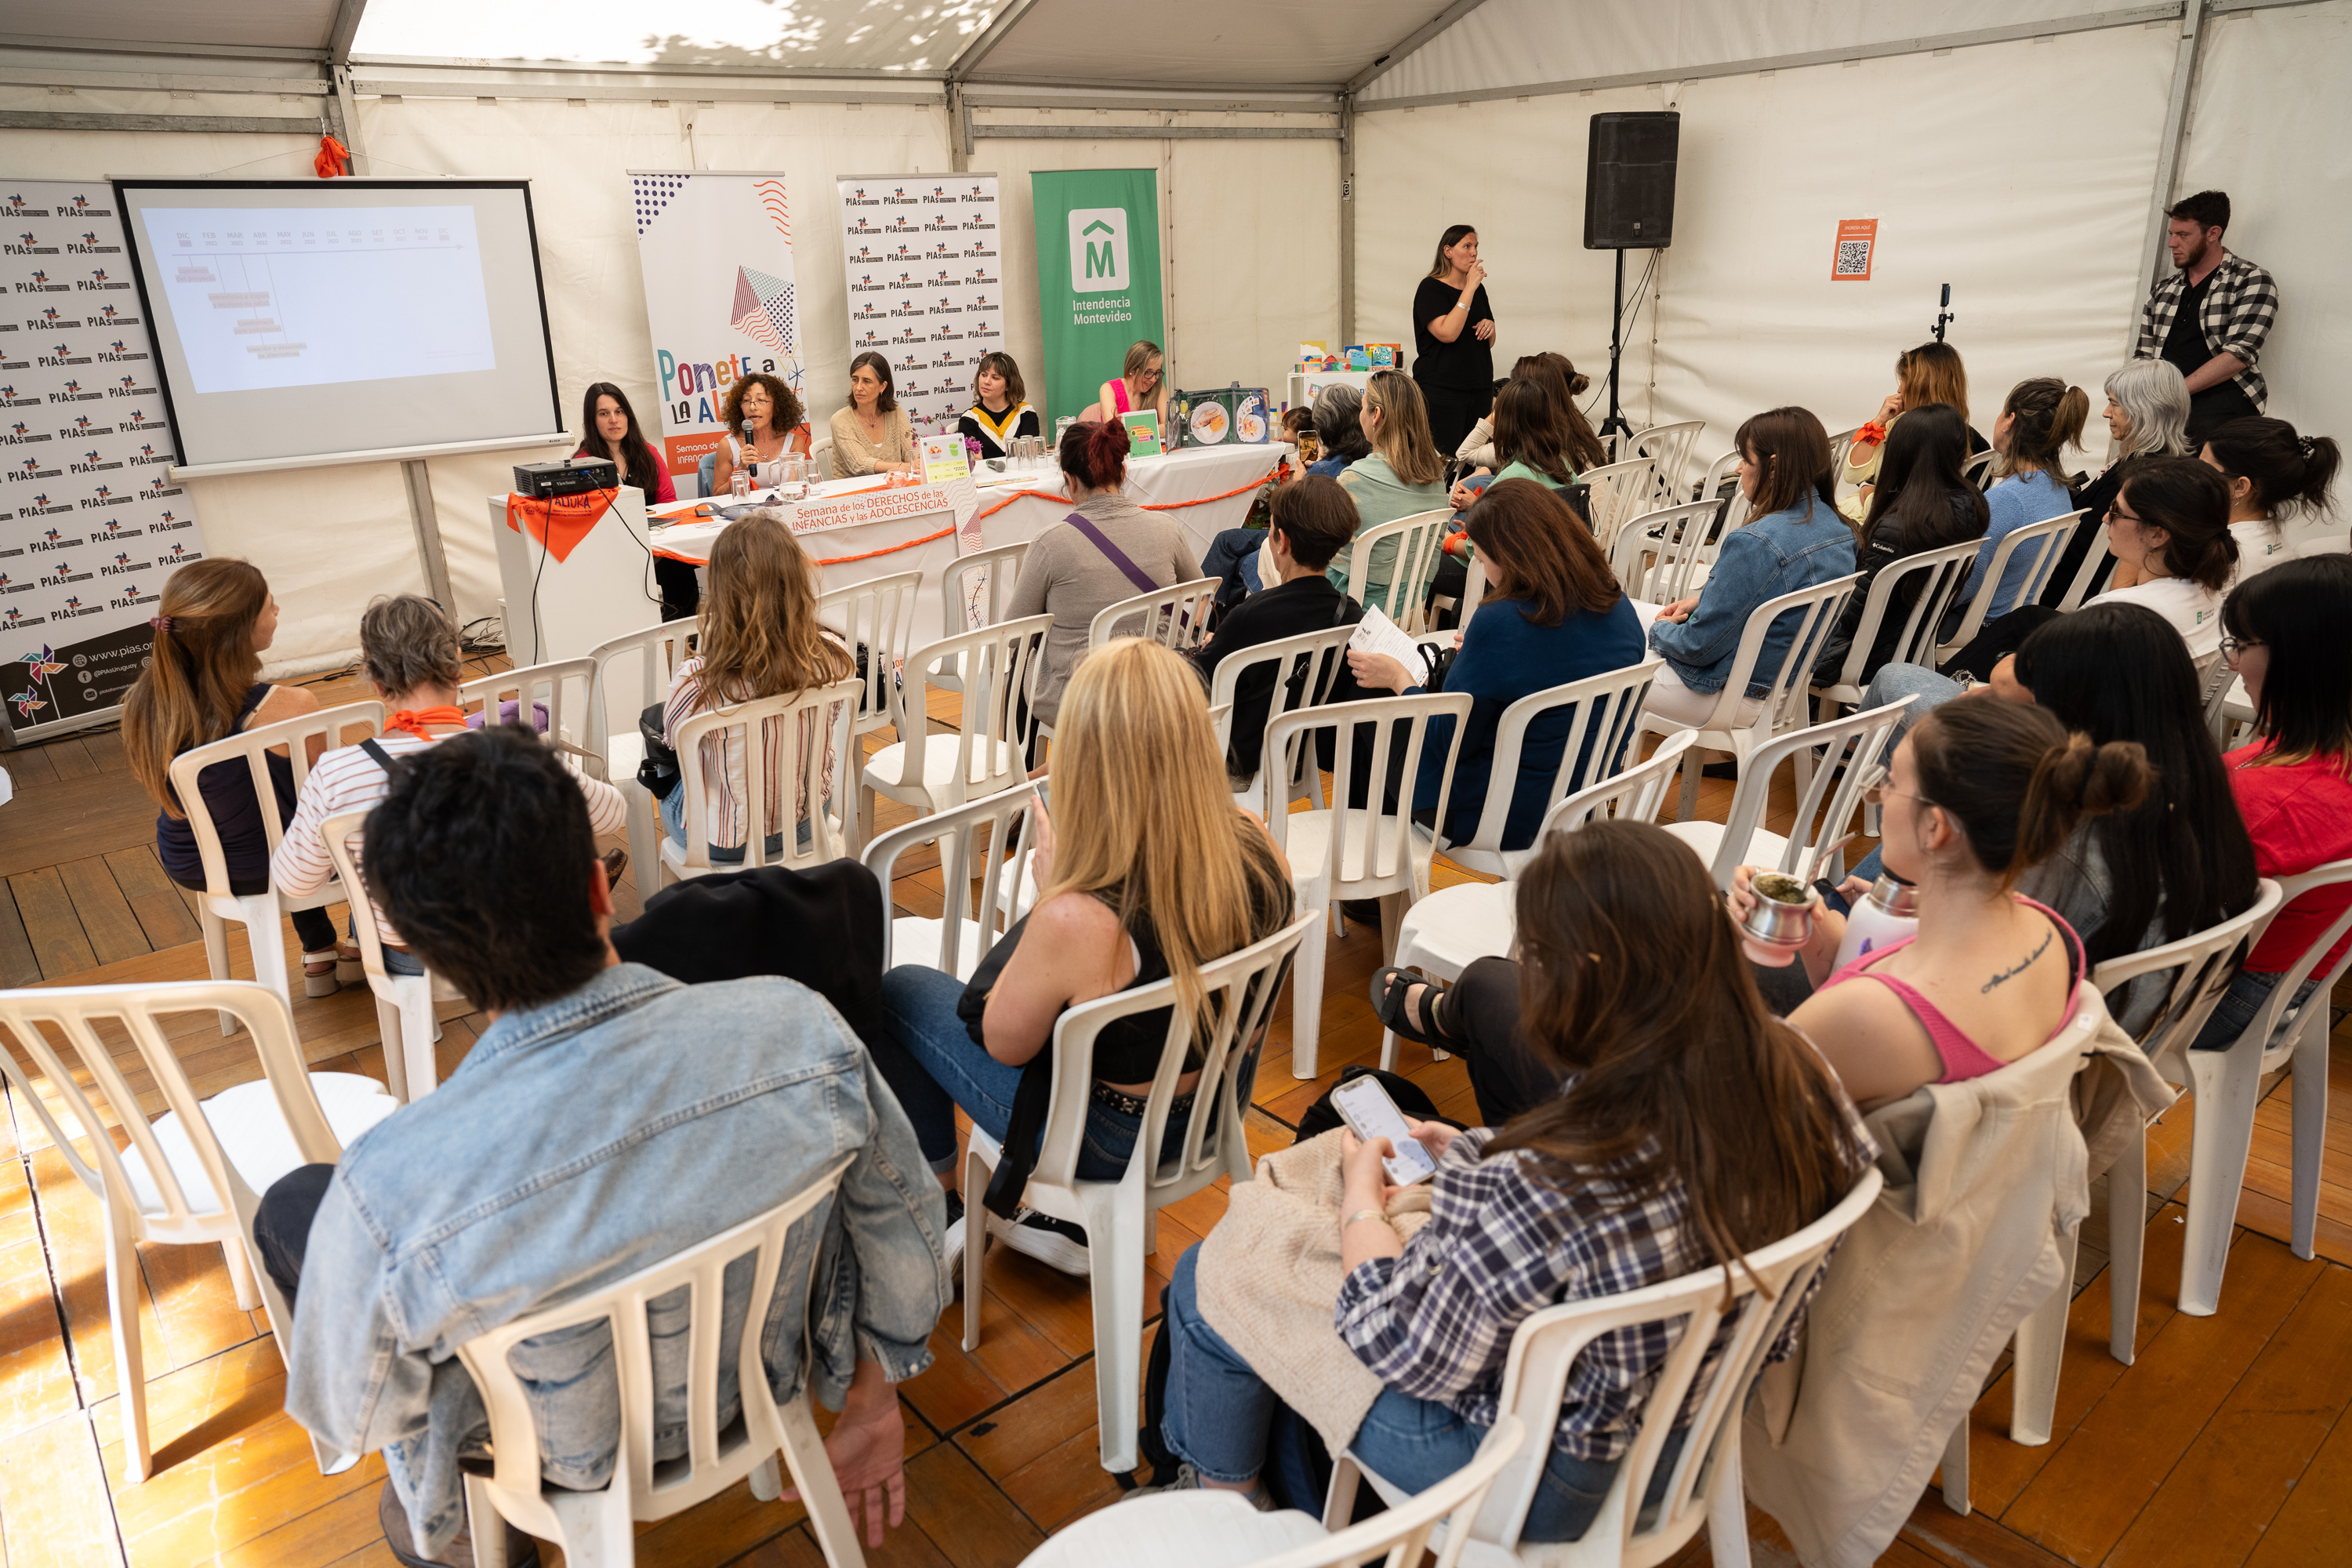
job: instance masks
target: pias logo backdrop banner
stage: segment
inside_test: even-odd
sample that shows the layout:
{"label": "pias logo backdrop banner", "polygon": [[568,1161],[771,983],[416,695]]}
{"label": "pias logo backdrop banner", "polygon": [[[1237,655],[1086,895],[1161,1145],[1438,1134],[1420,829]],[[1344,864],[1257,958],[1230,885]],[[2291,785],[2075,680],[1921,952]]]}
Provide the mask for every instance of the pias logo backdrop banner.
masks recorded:
{"label": "pias logo backdrop banner", "polygon": [[[952,175],[843,176],[837,182],[843,223],[850,354],[879,352],[892,366],[895,395],[918,434],[949,434],[971,404],[975,365],[983,353],[1004,349],[1003,268],[997,175],[967,172]],[[817,417],[828,419],[847,396],[846,385],[829,391]],[[1028,400],[1039,404],[1043,389],[1031,380]]]}
{"label": "pias logo backdrop banner", "polygon": [[657,441],[682,497],[691,492],[699,458],[719,448],[725,432],[724,407],[739,379],[754,372],[776,375],[802,400],[815,439],[823,437],[823,416],[807,415],[786,182],[782,174],[630,171],[629,175],[660,407],[658,435],[647,410],[637,410],[648,439]]}
{"label": "pias logo backdrop banner", "polygon": [[151,618],[172,571],[206,553],[192,500],[168,475],[177,451],[155,369],[154,352],[109,184],[15,180],[0,187],[0,720],[19,741],[85,722],[119,706],[152,652]]}

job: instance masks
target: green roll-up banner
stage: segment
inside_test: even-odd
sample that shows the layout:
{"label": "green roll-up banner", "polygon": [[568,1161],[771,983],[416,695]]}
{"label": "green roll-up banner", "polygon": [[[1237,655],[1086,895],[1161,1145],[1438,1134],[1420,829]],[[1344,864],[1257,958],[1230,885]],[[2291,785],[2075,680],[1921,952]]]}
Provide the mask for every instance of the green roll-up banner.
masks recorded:
{"label": "green roll-up banner", "polygon": [[1165,344],[1155,168],[1036,173],[1032,175],[1036,236],[1036,268],[1045,356],[1045,421],[1076,415],[1095,400],[1101,383],[1121,374],[1126,350],[1139,339]]}

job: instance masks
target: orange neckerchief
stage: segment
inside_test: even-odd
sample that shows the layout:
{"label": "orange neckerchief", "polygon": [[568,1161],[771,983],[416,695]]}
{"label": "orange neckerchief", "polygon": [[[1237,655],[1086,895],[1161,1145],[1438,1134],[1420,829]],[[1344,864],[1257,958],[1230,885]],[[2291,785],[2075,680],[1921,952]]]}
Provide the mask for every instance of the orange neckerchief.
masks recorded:
{"label": "orange neckerchief", "polygon": [[464,727],[466,716],[458,707],[444,705],[417,710],[403,710],[393,714],[387,721],[383,733],[387,737],[396,731],[404,732],[423,741],[431,739],[425,731],[428,725]]}

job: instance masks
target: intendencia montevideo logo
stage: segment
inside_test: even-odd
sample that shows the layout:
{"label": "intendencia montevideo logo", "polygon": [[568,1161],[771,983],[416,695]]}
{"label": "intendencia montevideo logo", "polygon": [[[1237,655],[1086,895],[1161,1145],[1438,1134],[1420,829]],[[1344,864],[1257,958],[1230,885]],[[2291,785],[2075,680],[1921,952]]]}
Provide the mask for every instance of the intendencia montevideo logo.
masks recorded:
{"label": "intendencia montevideo logo", "polygon": [[1068,215],[1070,286],[1075,293],[1094,293],[1128,289],[1130,277],[1127,212],[1125,208],[1073,208]]}

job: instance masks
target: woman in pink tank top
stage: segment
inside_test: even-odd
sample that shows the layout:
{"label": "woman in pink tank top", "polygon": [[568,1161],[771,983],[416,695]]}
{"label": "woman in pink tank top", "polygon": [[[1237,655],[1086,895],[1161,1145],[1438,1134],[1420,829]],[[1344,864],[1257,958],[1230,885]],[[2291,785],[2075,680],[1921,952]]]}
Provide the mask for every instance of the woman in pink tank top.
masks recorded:
{"label": "woman in pink tank top", "polygon": [[1097,403],[1102,420],[1116,423],[1121,415],[1149,408],[1157,412],[1164,437],[1167,425],[1167,390],[1163,375],[1163,354],[1160,346],[1147,340],[1132,344],[1124,358],[1122,374],[1100,384]]}
{"label": "woman in pink tank top", "polygon": [[[2062,847],[2081,818],[2132,807],[2153,787],[2154,773],[2136,742],[2098,745],[2067,731],[2047,709],[1996,700],[1959,700],[1938,708],[1917,724],[1898,746],[1877,794],[1883,805],[1882,853],[1887,869],[1919,887],[1920,924],[1916,935],[1860,956],[1832,975],[1829,969],[1845,926],[1843,917],[1817,907],[1811,940],[1801,954],[1816,991],[1789,1016],[1835,1067],[1852,1097],[1865,1110],[1903,1098],[1926,1084],[1979,1078],[2029,1055],[2055,1037],[2075,1014],[2085,967],[2077,936],[2053,910],[2012,891],[2018,877]],[[1745,912],[1753,868],[1742,867],[1735,879],[1734,911]]]}

